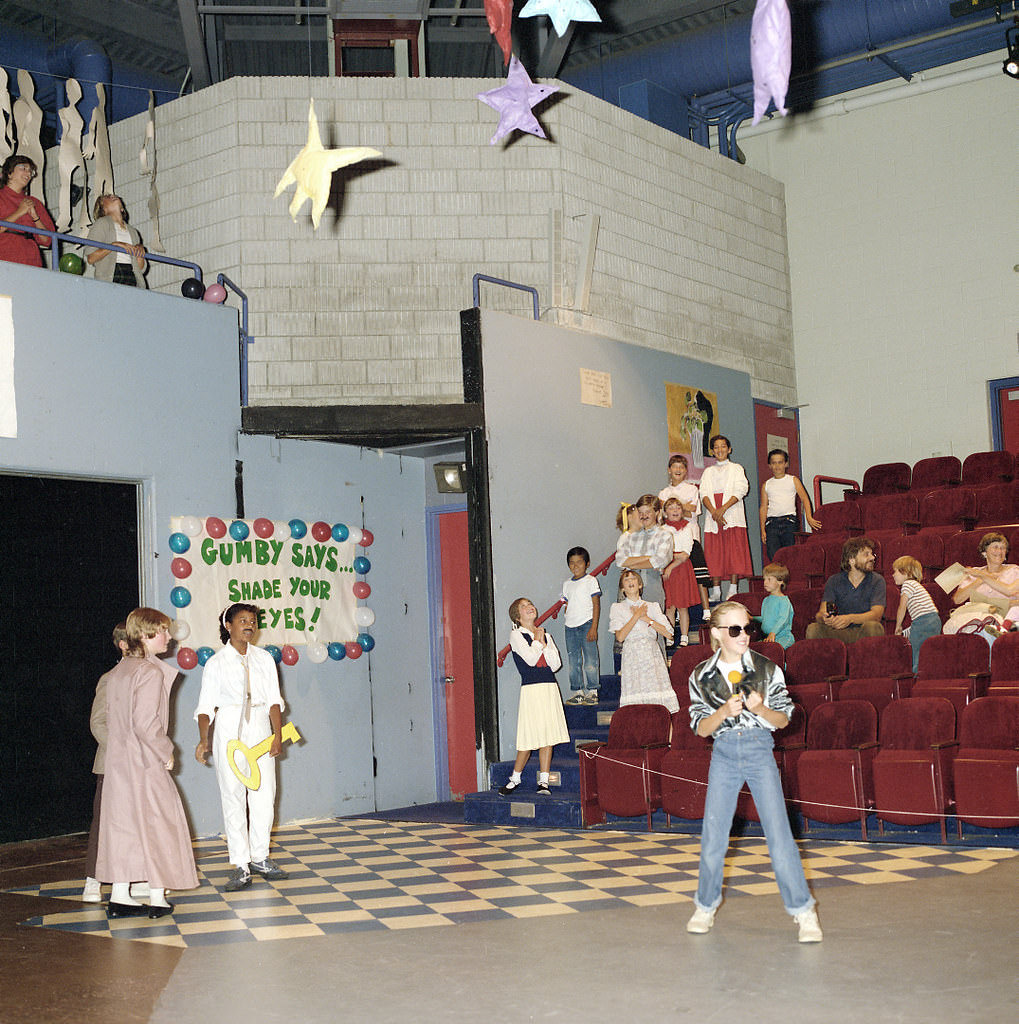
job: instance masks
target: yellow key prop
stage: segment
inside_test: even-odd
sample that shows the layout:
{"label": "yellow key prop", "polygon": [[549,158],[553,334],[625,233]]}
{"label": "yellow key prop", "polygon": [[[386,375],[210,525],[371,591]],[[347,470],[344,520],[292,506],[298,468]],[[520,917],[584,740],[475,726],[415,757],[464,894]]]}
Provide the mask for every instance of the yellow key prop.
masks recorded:
{"label": "yellow key prop", "polygon": [[[261,774],[257,761],[260,757],[269,752],[274,737],[271,735],[251,749],[239,740],[233,738],[228,742],[226,753],[230,766],[238,780],[244,784],[250,791],[259,789],[261,782]],[[302,738],[293,723],[288,723],[282,728],[281,735],[283,741],[296,742]],[[238,765],[234,756],[237,751],[242,752],[246,760],[249,772],[246,776]]]}

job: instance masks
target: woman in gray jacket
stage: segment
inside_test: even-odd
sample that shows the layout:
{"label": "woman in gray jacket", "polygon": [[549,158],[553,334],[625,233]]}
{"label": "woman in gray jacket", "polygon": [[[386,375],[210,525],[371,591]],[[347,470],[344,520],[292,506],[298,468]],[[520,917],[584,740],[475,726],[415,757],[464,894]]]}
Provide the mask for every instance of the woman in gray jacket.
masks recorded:
{"label": "woman in gray jacket", "polygon": [[94,209],[95,221],[90,229],[88,237],[92,240],[119,245],[121,252],[97,247],[87,253],[87,262],[94,267],[96,280],[147,288],[143,274],[146,266],[145,251],[138,231],[127,224],[126,210],[120,197],[110,194],[98,196]]}

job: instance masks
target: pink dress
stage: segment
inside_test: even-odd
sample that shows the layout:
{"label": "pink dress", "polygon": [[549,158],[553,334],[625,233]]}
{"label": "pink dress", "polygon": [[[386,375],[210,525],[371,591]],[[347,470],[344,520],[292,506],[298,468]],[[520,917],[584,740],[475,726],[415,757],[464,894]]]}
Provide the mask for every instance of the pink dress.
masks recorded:
{"label": "pink dress", "polygon": [[177,787],[165,766],[175,750],[167,734],[169,693],[178,671],[152,656],[144,658],[126,657],[107,675],[107,722],[108,732],[100,823],[96,878],[106,882],[148,881],[151,886],[177,890],[195,888],[198,881],[188,826]]}

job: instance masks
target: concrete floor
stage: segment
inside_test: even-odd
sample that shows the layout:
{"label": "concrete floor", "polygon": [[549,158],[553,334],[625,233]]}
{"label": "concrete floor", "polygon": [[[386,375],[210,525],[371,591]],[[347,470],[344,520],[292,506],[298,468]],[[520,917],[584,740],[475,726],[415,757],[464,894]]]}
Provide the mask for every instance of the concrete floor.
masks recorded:
{"label": "concrete floor", "polygon": [[[833,1021],[1014,1023],[1019,1014],[1019,858],[1010,858],[977,874],[940,875],[901,883],[832,886],[817,894],[825,939],[820,945],[798,945],[795,927],[774,896],[735,895],[724,904],[709,936],[686,934],[687,906],[630,907],[548,918],[487,922],[401,932],[375,932],[183,950],[16,926],[51,900],[13,895],[0,896],[0,1019],[5,1024],[135,1024],[218,1024],[357,1021],[390,1022],[651,1021],[689,1019],[703,1023],[752,1016],[756,1024]],[[0,873],[3,887],[68,876],[69,862],[79,867],[81,852],[65,841],[20,864],[6,857]]]}

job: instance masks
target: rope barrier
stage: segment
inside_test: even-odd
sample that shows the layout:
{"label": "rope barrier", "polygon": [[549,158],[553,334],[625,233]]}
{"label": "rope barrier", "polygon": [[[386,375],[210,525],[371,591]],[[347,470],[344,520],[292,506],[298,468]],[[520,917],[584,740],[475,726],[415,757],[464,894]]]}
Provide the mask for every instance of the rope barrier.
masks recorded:
{"label": "rope barrier", "polygon": [[[801,799],[785,796],[785,803],[790,804],[807,804],[811,806],[859,813],[878,814],[922,815],[936,820],[958,818],[957,814],[911,809],[895,809],[826,803],[815,800],[806,801]],[[652,769],[648,766],[632,764],[601,753],[601,748],[595,750],[577,750],[582,758],[586,757],[590,760],[600,759],[620,767],[640,770],[642,773],[646,800],[650,795],[650,775],[657,775],[662,779],[668,779],[706,788],[708,784],[703,781]],[[996,820],[1006,815],[974,815],[966,814],[966,821],[989,820]]]}

